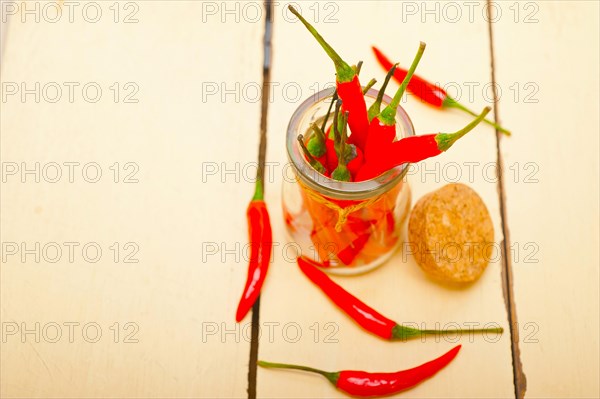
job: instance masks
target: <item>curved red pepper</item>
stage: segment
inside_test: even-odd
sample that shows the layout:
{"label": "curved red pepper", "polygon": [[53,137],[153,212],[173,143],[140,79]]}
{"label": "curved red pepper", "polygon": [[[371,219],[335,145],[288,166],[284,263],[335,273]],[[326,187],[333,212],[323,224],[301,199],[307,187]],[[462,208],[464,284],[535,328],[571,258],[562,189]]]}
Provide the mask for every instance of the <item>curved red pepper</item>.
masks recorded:
{"label": "curved red pepper", "polygon": [[288,8],[303,24],[325,51],[335,64],[336,72],[336,87],[339,98],[343,101],[342,112],[349,111],[348,123],[352,134],[351,134],[349,143],[355,144],[364,150],[369,124],[366,105],[361,86],[356,70],[347,64],[324,39],[318,32],[291,4]]}
{"label": "curved red pepper", "polygon": [[337,79],[336,83],[339,97],[342,101],[342,112],[349,111],[348,124],[352,133],[349,138],[349,143],[357,145],[360,149],[364,149],[368,132],[369,124],[367,113],[366,103],[363,95],[361,86],[357,75],[356,74],[351,82],[341,82]]}
{"label": "curved red pepper", "polygon": [[320,265],[310,259],[303,257],[299,257],[297,261],[301,271],[333,301],[335,305],[351,317],[357,323],[366,330],[387,340],[406,340],[427,334],[438,335],[442,334],[459,333],[491,332],[500,333],[504,332],[502,328],[476,329],[434,330],[421,330],[400,325],[392,320],[382,315],[345,290],[328,277],[323,271],[319,270]]}
{"label": "curved red pepper", "polygon": [[267,273],[271,258],[272,246],[272,232],[269,215],[265,203],[262,198],[262,182],[257,182],[257,192],[247,208],[247,214],[249,237],[250,253],[250,257],[247,280],[236,313],[236,321],[239,322],[244,318],[259,296],[264,281]]}
{"label": "curved red pepper", "polygon": [[366,398],[391,395],[411,388],[432,377],[450,363],[457,355],[461,348],[460,344],[443,355],[431,361],[410,369],[401,371],[385,373],[381,372],[374,373],[362,371],[350,370],[346,370],[338,372],[328,372],[310,367],[289,364],[273,363],[262,361],[258,361],[258,366],[269,368],[276,368],[293,369],[316,373],[320,374],[329,380],[337,388],[353,396]]}
{"label": "curved red pepper", "polygon": [[380,150],[380,155],[376,161],[366,163],[359,171],[356,177],[356,181],[361,181],[373,178],[394,167],[407,163],[414,163],[438,155],[447,150],[459,139],[469,132],[482,121],[490,110],[487,106],[478,117],[462,129],[454,133],[444,133],[430,134],[407,137],[395,142],[388,146]]}
{"label": "curved red pepper", "polygon": [[333,281],[323,272],[317,268],[318,264],[309,259],[301,256],[297,261],[300,268],[305,275],[316,285],[323,290],[326,294],[336,305],[350,316],[360,325],[365,329],[385,339],[392,339],[392,330],[396,326],[396,322],[385,317],[376,311],[360,301]]}
{"label": "curved red pepper", "polygon": [[[430,83],[415,74],[406,88],[424,101],[436,107],[441,108],[445,99],[447,98],[447,93],[439,86]],[[372,49],[379,63],[385,70],[389,70],[394,65],[380,50],[373,46]],[[394,77],[399,83],[404,80],[408,72],[407,70],[397,67],[394,73]]]}
{"label": "curved red pepper", "polygon": [[436,374],[453,360],[461,348],[460,344],[443,355],[431,361],[411,369],[390,373],[372,373],[361,371],[341,371],[337,383],[337,387],[351,395],[363,397],[385,396],[403,391],[413,387]]}
{"label": "curved red pepper", "polygon": [[370,179],[378,176],[391,168],[407,163],[415,163],[442,153],[438,146],[436,139],[437,134],[428,134],[424,135],[407,137],[392,143],[386,147],[381,149],[377,160],[365,164],[356,175],[356,181],[361,181]]}
{"label": "curved red pepper", "polygon": [[[474,116],[478,115],[477,114],[447,94],[445,90],[438,85],[431,83],[415,74],[408,86],[408,90],[414,94],[423,101],[437,108],[457,108]],[[372,49],[377,60],[384,69],[389,70],[393,64],[380,50],[373,46]],[[394,77],[398,82],[402,82],[405,78],[408,72],[407,70],[397,67],[394,73]],[[485,118],[484,122],[492,126],[504,134],[511,135],[511,132],[496,123]]]}

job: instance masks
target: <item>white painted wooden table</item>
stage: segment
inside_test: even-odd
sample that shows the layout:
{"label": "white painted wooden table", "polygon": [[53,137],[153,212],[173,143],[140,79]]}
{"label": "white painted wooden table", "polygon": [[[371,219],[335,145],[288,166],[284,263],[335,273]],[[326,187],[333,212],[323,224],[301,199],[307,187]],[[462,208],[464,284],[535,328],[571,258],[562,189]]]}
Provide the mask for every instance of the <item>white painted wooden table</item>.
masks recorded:
{"label": "white painted wooden table", "polygon": [[[301,363],[325,369],[401,370],[424,362],[452,348],[454,339],[390,343],[378,340],[355,326],[297,271],[281,217],[281,184],[286,172],[284,143],[287,121],[300,102],[333,81],[333,68],[321,49],[280,3],[271,4],[271,20],[263,3],[179,1],[85,2],[2,2],[1,201],[2,266],[0,271],[2,339],[0,345],[0,396],[51,398],[173,398],[318,398],[345,397],[319,376],[254,368],[251,348],[264,360]],[[598,171],[599,7],[597,2],[423,2],[309,1],[297,5],[349,62],[364,60],[362,78],[384,78],[369,49],[373,43],[406,66],[421,40],[429,44],[418,71],[476,110],[496,102],[496,117],[514,132],[511,138],[497,136],[493,129],[482,125],[446,154],[412,168],[410,178],[414,200],[449,182],[461,181],[476,189],[487,205],[494,221],[497,251],[482,279],[468,289],[450,290],[427,279],[410,256],[400,251],[383,267],[362,277],[335,278],[343,286],[393,319],[435,327],[435,323],[499,323],[507,332],[499,339],[462,336],[463,350],[452,364],[433,379],[398,397],[599,397],[599,250]],[[252,340],[250,315],[238,326],[233,317],[246,272],[245,207],[252,194],[260,124],[265,26],[273,48],[265,55],[269,88],[267,127],[268,141],[266,194],[276,241],[273,264],[259,306],[260,339]],[[458,111],[439,112],[409,97],[403,103],[419,133],[456,130],[470,119]],[[495,174],[498,164],[503,170],[501,180]]]}

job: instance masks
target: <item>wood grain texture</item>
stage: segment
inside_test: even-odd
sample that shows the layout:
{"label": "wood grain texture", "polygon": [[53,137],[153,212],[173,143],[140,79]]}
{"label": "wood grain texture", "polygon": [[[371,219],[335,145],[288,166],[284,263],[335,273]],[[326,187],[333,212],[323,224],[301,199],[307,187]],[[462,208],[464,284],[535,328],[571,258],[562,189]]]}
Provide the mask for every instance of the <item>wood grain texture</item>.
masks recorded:
{"label": "wood grain texture", "polygon": [[[2,58],[2,83],[56,82],[63,87],[63,99],[56,103],[17,95],[0,102],[2,185],[0,194],[2,265],[0,272],[0,381],[1,397],[223,397],[246,398],[251,334],[250,315],[237,327],[232,319],[245,276],[245,207],[252,194],[261,111],[260,94],[264,21],[250,13],[260,2],[242,10],[243,3],[230,2],[228,15],[220,2],[138,2],[137,24],[114,23],[111,2],[102,3],[103,18],[94,25],[76,17],[75,23],[22,23],[12,15]],[[499,119],[515,133],[511,139],[501,138],[507,225],[523,367],[528,381],[527,397],[599,397],[599,314],[598,109],[599,27],[597,2],[496,2],[502,14],[493,24]],[[367,334],[346,318],[297,269],[293,247],[288,245],[281,212],[281,183],[290,171],[285,166],[285,134],[288,120],[301,101],[334,82],[333,66],[303,27],[278,3],[274,8],[273,72],[270,87],[266,192],[275,238],[274,259],[261,302],[259,359],[302,363],[330,370],[346,368],[385,371],[408,368],[434,358],[455,345],[454,339],[388,343]],[[421,39],[429,44],[417,73],[444,86],[454,96],[476,111],[492,103],[488,25],[483,3],[457,3],[462,17],[454,22],[454,9],[439,2],[300,2],[302,12],[350,63],[363,59],[362,81],[385,77],[369,51],[372,43],[407,67]],[[400,251],[384,267],[360,277],[335,277],[336,281],[386,315],[400,322],[424,323],[429,327],[495,322],[509,329],[502,291],[500,244],[503,239],[496,172],[496,139],[492,128],[482,125],[445,154],[410,170],[413,201],[449,182],[464,182],[480,193],[493,219],[497,249],[482,279],[467,289],[448,289],[426,278],[410,256]],[[413,397],[514,397],[510,336],[506,332],[499,341],[481,336],[462,337],[463,350],[448,368],[407,395]],[[258,369],[257,398],[344,397],[319,376],[293,372]],[[403,103],[419,133],[457,130],[471,119],[458,111],[439,112],[410,97]],[[11,244],[59,243],[62,259],[52,264],[52,245],[37,263],[35,255],[7,254]],[[77,88],[74,103],[68,103],[65,82],[96,83],[104,90],[98,103],[85,102]],[[5,174],[10,166],[24,167],[40,162],[41,181],[35,184],[33,175]],[[103,173],[99,183],[86,183],[80,168],[95,161]],[[81,249],[85,243],[97,244],[104,253],[96,264],[84,259]],[[124,263],[127,241],[139,246],[138,263]],[[136,103],[123,103],[127,82],[137,84]],[[124,183],[127,161],[137,165],[136,183]],[[47,181],[53,177],[52,161],[61,165],[62,177],[56,184]],[[71,184],[65,162],[79,162]],[[64,241],[79,244],[70,262]],[[110,86],[119,82],[121,99],[115,103]],[[115,161],[120,163],[119,183],[113,182]],[[113,243],[119,242],[120,261],[114,261]],[[75,323],[72,343],[67,323]],[[133,9],[120,9],[121,20]],[[57,324],[62,336],[54,344]],[[103,334],[96,339],[96,324]]]}
{"label": "wood grain texture", "polygon": [[562,2],[534,2],[525,8],[521,4],[518,18],[513,9],[505,9],[505,17],[493,24],[497,84],[502,91],[499,108],[501,121],[514,130],[514,137],[500,142],[505,168],[505,194],[514,282],[513,286],[519,321],[521,359],[527,379],[527,397],[599,397],[599,307],[599,263],[598,164],[599,10],[597,2]]}
{"label": "wood grain texture", "polygon": [[[281,219],[280,196],[274,187],[268,197],[274,220],[274,235],[281,240],[261,302],[261,326],[263,330],[259,348],[259,359],[304,364],[329,370],[362,369],[373,371],[398,370],[415,366],[439,355],[454,345],[449,339],[438,342],[429,337],[426,342],[388,343],[364,332],[339,311],[299,271],[291,254],[280,249],[285,246],[285,232]],[[336,2],[335,22],[325,23],[324,15],[333,11],[320,2],[320,22],[315,25],[346,60],[354,63],[361,59],[365,61],[360,75],[366,83],[373,75],[382,81],[385,74],[376,64],[370,50],[371,44],[377,44],[385,52],[405,65],[409,65],[421,39],[429,44],[419,68],[419,73],[440,82],[455,82],[465,91],[465,82],[488,82],[490,74],[489,46],[486,21],[482,19],[467,24],[422,23],[418,16],[399,24],[403,5],[393,2],[361,2]],[[359,277],[335,278],[341,285],[389,317],[401,322],[414,322],[434,327],[435,323],[496,322],[507,329],[507,316],[503,302],[499,255],[494,258],[481,279],[469,288],[456,290],[441,286],[428,279],[409,256],[399,252],[380,269]],[[301,87],[301,98],[277,97],[269,110],[270,161],[285,163],[285,134],[288,120],[300,102],[334,80],[332,64],[303,27],[280,8],[275,11],[274,36],[273,84]],[[498,342],[492,343],[479,336],[460,339],[464,347],[455,362],[433,379],[410,392],[411,397],[510,397],[514,395],[509,337],[506,333]],[[494,222],[496,242],[502,241],[496,181],[493,174],[496,160],[496,141],[493,129],[482,125],[447,153],[412,170],[409,178],[413,191],[413,200],[451,181],[465,182],[476,190],[487,205]],[[259,397],[271,398],[288,397],[345,397],[321,377],[294,372],[259,369],[257,389]],[[410,114],[418,134],[457,130],[471,119],[457,111],[441,112],[410,99],[402,104]],[[478,95],[468,105],[477,110],[488,104]],[[315,10],[303,6],[302,12],[311,21],[316,20]],[[275,186],[281,186],[282,173],[275,175]],[[268,322],[272,325],[273,334],[268,335]],[[467,162],[475,162],[470,170]]]}
{"label": "wood grain texture", "polygon": [[[108,2],[102,2],[103,17],[96,25],[77,18],[74,23],[21,23],[18,18],[12,21],[2,67],[2,82],[80,82],[98,82],[104,94],[98,103],[84,102],[78,89],[74,103],[41,101],[12,99],[2,103],[2,161],[45,165],[51,162],[96,162],[102,168],[102,179],[96,184],[84,182],[79,165],[73,183],[69,183],[65,166],[59,183],[21,181],[19,175],[9,177],[1,189],[2,241],[20,243],[79,242],[72,264],[65,253],[57,263],[9,255],[1,270],[1,313],[3,326],[13,323],[32,329],[40,322],[39,343],[33,335],[5,335],[1,350],[1,397],[227,397],[246,397],[250,332],[249,319],[237,327],[233,318],[248,266],[239,247],[246,244],[245,208],[253,193],[253,184],[239,184],[241,173],[222,174],[224,165],[230,170],[256,160],[261,102],[241,100],[239,85],[260,85],[262,74],[262,39],[264,20],[223,24],[220,14],[204,18],[202,2],[138,2],[137,24],[114,23]],[[109,85],[133,81],[139,88],[138,103],[114,102]],[[97,263],[86,262],[80,252],[86,242],[97,242],[104,254]],[[88,343],[81,334],[85,323],[98,323],[103,334],[97,343]],[[138,164],[137,183],[123,184],[125,162]],[[123,263],[125,242],[138,244],[137,263]],[[138,325],[137,343],[124,343],[126,321]],[[114,183],[110,166],[119,161],[121,167],[120,183]],[[122,259],[115,263],[110,245],[120,242]],[[61,325],[62,339],[51,344],[55,331],[50,323]],[[71,344],[65,322],[78,323]],[[207,95],[205,83],[217,85],[217,95]],[[111,326],[120,322],[120,335],[116,344]],[[205,173],[206,162],[214,162],[215,174]],[[223,87],[233,92],[222,100]],[[89,329],[87,338],[94,340],[95,329]]]}

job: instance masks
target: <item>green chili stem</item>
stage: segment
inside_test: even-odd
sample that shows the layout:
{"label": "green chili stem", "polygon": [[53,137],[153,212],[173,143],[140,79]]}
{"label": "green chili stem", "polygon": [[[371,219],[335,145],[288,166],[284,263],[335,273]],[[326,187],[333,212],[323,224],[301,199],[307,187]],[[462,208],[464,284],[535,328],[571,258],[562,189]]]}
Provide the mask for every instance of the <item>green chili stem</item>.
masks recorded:
{"label": "green chili stem", "polygon": [[343,115],[343,122],[340,143],[340,147],[338,163],[340,165],[346,166],[347,162],[345,154],[346,154],[346,148],[348,136],[347,135],[347,127],[349,111],[346,111]]}
{"label": "green chili stem", "polygon": [[340,114],[339,113],[342,102],[343,101],[339,98],[336,102],[336,104],[334,113],[333,128],[332,128],[334,136],[334,140],[335,144],[339,144],[340,139],[339,122],[339,118]]}
{"label": "green chili stem", "polygon": [[352,67],[348,65],[324,39],[312,25],[290,4],[287,8],[300,20],[321,46],[334,63],[339,84],[340,83],[352,81],[357,73],[355,71]]}
{"label": "green chili stem", "polygon": [[261,178],[257,176],[257,179],[255,185],[255,190],[254,195],[252,199],[252,201],[261,201],[265,198],[263,198],[264,194],[264,187],[263,182]]}
{"label": "green chili stem", "polygon": [[389,126],[393,125],[395,123],[395,119],[396,113],[402,97],[416,69],[425,50],[426,46],[425,42],[421,42],[417,53],[402,83],[393,98],[389,105],[382,111],[379,117],[380,121],[385,124]]}
{"label": "green chili stem", "polygon": [[[443,102],[443,106],[456,108],[462,110],[467,113],[473,116],[478,116],[478,114],[468,108],[449,96],[446,96]],[[511,132],[494,122],[484,118],[483,122],[488,124],[492,126],[499,131],[508,136],[510,136]]]}
{"label": "green chili stem", "polygon": [[428,329],[422,330],[396,324],[392,331],[392,340],[405,340],[414,338],[419,337],[425,335],[439,335],[463,333],[503,333],[503,328],[473,329],[461,329],[439,330],[430,330]]}
{"label": "green chili stem", "polygon": [[380,89],[377,97],[375,102],[369,107],[368,112],[368,117],[370,121],[377,116],[380,112],[381,105],[386,88],[398,65],[396,62],[388,72],[382,85]]}
{"label": "green chili stem", "polygon": [[320,130],[319,126],[315,124],[317,123],[312,123],[310,127],[311,127],[311,130],[313,130],[315,136],[316,135],[322,142],[324,146],[326,138],[324,131],[321,128]]}
{"label": "green chili stem", "polygon": [[503,333],[503,328],[499,328],[477,329],[460,329],[438,330],[419,330],[424,334],[433,335],[437,335],[463,333]]}
{"label": "green chili stem", "polygon": [[322,123],[321,129],[324,133],[326,130],[326,125],[332,109],[334,104],[337,100],[338,99],[338,95],[337,90],[335,90],[327,112],[324,119]]}
{"label": "green chili stem", "polygon": [[347,111],[341,116],[342,122],[342,131],[340,135],[340,140],[337,149],[336,149],[338,157],[338,164],[334,171],[332,172],[331,176],[334,180],[343,181],[351,181],[351,175],[347,167],[346,151],[347,145],[347,125],[349,112]]}
{"label": "green chili stem", "polygon": [[374,78],[372,79],[371,79],[363,89],[363,95],[367,93],[369,89],[371,89],[376,83],[378,81]]}
{"label": "green chili stem", "polygon": [[363,64],[363,60],[359,61],[357,65],[355,67],[355,72],[357,76],[359,75]]}
{"label": "green chili stem", "polygon": [[297,138],[303,151],[303,152],[308,159],[310,165],[316,170],[320,173],[325,174],[325,169],[323,165],[316,159],[314,157],[310,152],[306,146],[304,142],[304,137],[301,133]]}
{"label": "green chili stem", "polygon": [[486,115],[490,112],[491,108],[489,107],[485,107],[481,114],[470,123],[462,129],[454,133],[440,133],[435,136],[435,139],[438,145],[438,149],[441,151],[445,151],[449,149],[456,141],[465,135],[478,125],[482,121],[483,121]]}
{"label": "green chili stem", "polygon": [[304,137],[301,133],[297,138],[297,139],[300,144],[301,148],[311,164],[314,162],[318,162],[308,150],[304,142]]}
{"label": "green chili stem", "polygon": [[336,385],[339,378],[339,372],[328,372],[318,369],[310,367],[292,364],[276,363],[259,360],[257,363],[259,367],[272,368],[291,369],[305,371],[319,374],[323,376],[329,380],[332,384]]}

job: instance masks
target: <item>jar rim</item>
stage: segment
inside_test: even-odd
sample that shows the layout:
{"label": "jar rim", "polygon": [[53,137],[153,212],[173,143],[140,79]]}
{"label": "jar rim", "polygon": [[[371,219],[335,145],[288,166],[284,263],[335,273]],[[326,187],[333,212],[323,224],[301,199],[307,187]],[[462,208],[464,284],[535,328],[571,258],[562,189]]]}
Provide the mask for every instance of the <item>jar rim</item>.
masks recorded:
{"label": "jar rim", "polygon": [[[366,199],[384,193],[400,182],[407,173],[409,164],[404,164],[393,168],[375,178],[359,182],[343,182],[332,179],[317,172],[308,162],[303,155],[296,137],[301,133],[299,129],[308,110],[313,106],[333,96],[335,88],[328,88],[316,93],[305,100],[296,110],[292,116],[288,125],[286,144],[288,157],[298,178],[308,187],[330,197],[342,199]],[[414,129],[411,119],[403,108],[399,105],[396,117],[396,127],[400,126],[404,137],[415,136]],[[379,91],[371,89],[364,96],[375,100]],[[389,104],[392,100],[389,96],[383,95],[382,106]]]}

